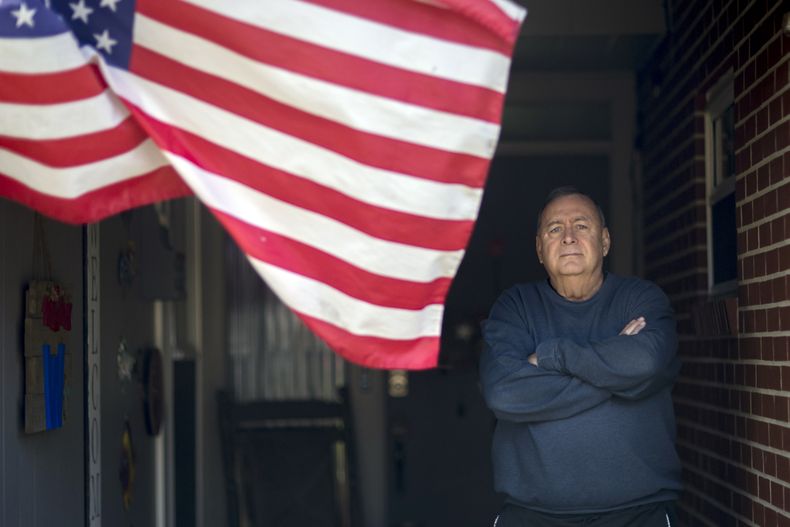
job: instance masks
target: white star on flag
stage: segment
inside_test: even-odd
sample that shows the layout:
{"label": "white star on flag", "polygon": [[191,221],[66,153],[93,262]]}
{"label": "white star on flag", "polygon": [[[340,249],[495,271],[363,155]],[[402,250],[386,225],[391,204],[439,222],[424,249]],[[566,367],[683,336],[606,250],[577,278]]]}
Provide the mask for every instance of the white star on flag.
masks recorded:
{"label": "white star on flag", "polygon": [[33,18],[36,12],[36,9],[31,9],[27,8],[26,3],[22,2],[18,10],[11,11],[11,13],[16,19],[16,27],[19,28],[23,25],[27,25],[32,28],[34,24]]}
{"label": "white star on flag", "polygon": [[101,0],[100,7],[106,7],[115,12],[116,10],[117,4],[122,0]]}
{"label": "white star on flag", "polygon": [[112,47],[117,44],[117,40],[110,38],[108,30],[104,30],[101,34],[95,34],[93,35],[97,42],[96,47],[101,50],[105,50],[108,54],[112,54]]}
{"label": "white star on flag", "polygon": [[87,24],[89,15],[95,10],[85,5],[85,0],[81,0],[77,3],[70,3],[69,5],[73,11],[72,20],[79,19]]}

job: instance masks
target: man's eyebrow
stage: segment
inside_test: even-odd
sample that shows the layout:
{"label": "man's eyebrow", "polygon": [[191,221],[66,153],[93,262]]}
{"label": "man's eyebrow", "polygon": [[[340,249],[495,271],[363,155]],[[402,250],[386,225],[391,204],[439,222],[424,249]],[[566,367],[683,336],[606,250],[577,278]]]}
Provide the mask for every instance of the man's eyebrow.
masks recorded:
{"label": "man's eyebrow", "polygon": [[[579,215],[572,219],[573,222],[582,221],[591,221],[592,217],[584,215]],[[555,218],[555,219],[548,220],[545,224],[546,227],[556,224],[562,224],[563,221]]]}

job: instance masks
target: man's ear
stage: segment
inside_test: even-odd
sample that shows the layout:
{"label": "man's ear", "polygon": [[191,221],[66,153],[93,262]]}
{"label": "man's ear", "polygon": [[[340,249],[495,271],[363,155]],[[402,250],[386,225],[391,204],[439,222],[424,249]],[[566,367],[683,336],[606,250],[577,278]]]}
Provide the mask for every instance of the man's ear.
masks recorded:
{"label": "man's ear", "polygon": [[603,257],[607,256],[608,253],[611,246],[611,242],[610,235],[608,228],[604,227],[602,231],[602,241]]}
{"label": "man's ear", "polygon": [[543,264],[542,245],[542,241],[540,236],[538,235],[537,234],[535,239],[536,245],[536,252],[538,259],[541,264]]}

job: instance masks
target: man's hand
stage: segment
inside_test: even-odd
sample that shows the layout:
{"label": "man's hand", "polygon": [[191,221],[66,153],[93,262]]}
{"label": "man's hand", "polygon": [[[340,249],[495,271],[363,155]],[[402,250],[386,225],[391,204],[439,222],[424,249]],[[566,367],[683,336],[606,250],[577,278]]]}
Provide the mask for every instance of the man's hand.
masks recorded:
{"label": "man's hand", "polygon": [[[637,318],[630,321],[621,331],[618,335],[625,335],[630,336],[637,335],[640,331],[646,327],[646,322],[645,318],[641,316]],[[528,356],[528,362],[534,366],[538,366],[538,358],[536,353],[533,353]]]}
{"label": "man's hand", "polygon": [[620,335],[624,335],[631,336],[638,334],[646,325],[646,321],[643,317],[639,317],[632,320],[621,330]]}

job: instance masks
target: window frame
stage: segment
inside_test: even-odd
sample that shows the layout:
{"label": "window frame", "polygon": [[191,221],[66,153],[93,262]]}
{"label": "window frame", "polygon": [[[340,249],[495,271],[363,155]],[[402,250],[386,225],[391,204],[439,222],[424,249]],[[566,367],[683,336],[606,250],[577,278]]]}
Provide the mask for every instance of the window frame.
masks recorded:
{"label": "window frame", "polygon": [[736,277],[724,282],[714,283],[715,268],[713,240],[713,206],[735,192],[737,172],[721,181],[717,181],[721,160],[721,142],[718,135],[714,133],[717,122],[734,103],[733,73],[731,69],[722,77],[706,95],[706,106],[704,124],[706,192],[706,230],[708,289],[710,296],[714,297],[725,296],[734,296],[737,292],[737,260],[736,264]]}

